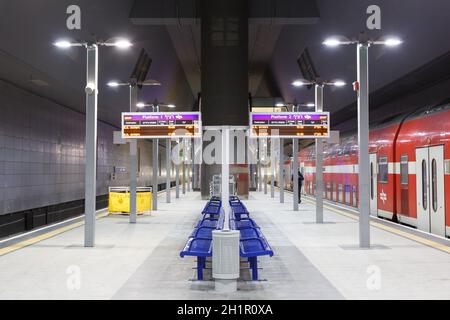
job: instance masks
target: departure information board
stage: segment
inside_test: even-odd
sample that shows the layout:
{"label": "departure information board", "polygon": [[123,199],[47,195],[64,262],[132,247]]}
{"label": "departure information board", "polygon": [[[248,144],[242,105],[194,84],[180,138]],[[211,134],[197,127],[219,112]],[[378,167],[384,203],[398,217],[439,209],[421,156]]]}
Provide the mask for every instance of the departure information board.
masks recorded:
{"label": "departure information board", "polygon": [[292,138],[300,138],[304,139],[311,138],[329,138],[329,112],[276,112],[272,113],[250,113],[250,137],[269,137]]}
{"label": "departure information board", "polygon": [[155,112],[138,112],[134,113],[122,113],[122,138],[196,138],[201,137],[202,133],[201,122],[201,116],[200,112],[167,112],[163,113]]}

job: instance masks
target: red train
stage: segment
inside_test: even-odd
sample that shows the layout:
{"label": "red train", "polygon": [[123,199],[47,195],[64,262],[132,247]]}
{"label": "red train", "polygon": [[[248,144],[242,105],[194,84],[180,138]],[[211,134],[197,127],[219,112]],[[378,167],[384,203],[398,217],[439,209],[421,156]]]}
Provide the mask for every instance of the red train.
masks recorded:
{"label": "red train", "polygon": [[[423,108],[408,115],[392,119],[371,129],[369,150],[370,154],[370,207],[371,215],[382,217],[415,227],[426,232],[445,237],[450,237],[450,102],[431,108]],[[340,144],[332,145],[325,145],[324,156],[324,197],[329,200],[356,207],[358,206],[358,150],[356,133],[341,138]],[[315,150],[314,145],[299,151],[299,165],[305,176],[304,191],[308,194],[314,195],[315,189]]]}

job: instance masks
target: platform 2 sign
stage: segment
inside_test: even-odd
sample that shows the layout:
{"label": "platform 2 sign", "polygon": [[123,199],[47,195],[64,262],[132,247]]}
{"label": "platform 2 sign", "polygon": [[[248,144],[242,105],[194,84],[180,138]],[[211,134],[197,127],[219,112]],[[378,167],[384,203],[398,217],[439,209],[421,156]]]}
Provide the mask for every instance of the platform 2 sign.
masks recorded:
{"label": "platform 2 sign", "polygon": [[250,137],[256,138],[263,137],[296,138],[304,139],[311,138],[329,138],[330,133],[329,112],[274,112],[272,113],[250,113]]}
{"label": "platform 2 sign", "polygon": [[138,112],[134,113],[122,113],[122,117],[121,121],[122,125],[122,138],[162,138],[196,138],[201,137],[202,132],[201,123],[201,116],[200,112],[167,112],[163,113],[155,112]]}

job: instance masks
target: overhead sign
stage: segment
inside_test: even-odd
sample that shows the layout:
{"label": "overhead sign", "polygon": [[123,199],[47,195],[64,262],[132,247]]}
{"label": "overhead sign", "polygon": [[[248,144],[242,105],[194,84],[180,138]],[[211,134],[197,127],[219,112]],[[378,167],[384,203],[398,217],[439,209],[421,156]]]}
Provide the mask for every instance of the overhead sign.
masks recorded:
{"label": "overhead sign", "polygon": [[122,114],[122,138],[186,138],[201,137],[202,132],[201,125],[201,116],[200,112],[166,112],[162,113],[156,112],[139,112],[131,113],[127,112]]}
{"label": "overhead sign", "polygon": [[329,138],[330,127],[329,120],[329,112],[275,112],[271,113],[250,113],[250,137],[269,137],[292,138],[300,138],[304,139],[311,138]]}

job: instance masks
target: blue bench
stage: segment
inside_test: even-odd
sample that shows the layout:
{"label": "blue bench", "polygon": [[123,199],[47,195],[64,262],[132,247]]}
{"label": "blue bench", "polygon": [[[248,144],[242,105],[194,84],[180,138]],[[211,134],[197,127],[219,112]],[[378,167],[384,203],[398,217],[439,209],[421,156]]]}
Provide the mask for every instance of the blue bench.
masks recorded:
{"label": "blue bench", "polygon": [[259,226],[250,218],[246,219],[242,219],[238,220],[235,219],[233,223],[235,227],[236,231],[237,230],[244,228],[249,227],[259,228]]}
{"label": "blue bench", "polygon": [[262,237],[249,238],[245,239],[241,239],[240,244],[240,256],[248,258],[249,263],[252,271],[252,280],[258,280],[258,263],[257,259],[259,256],[268,255],[272,257],[274,253],[273,252],[266,239],[262,236]]}
{"label": "blue bench", "polygon": [[[260,229],[258,225],[249,216],[248,211],[243,203],[236,197],[230,197],[230,205],[233,213],[230,219],[230,227],[231,229],[240,231],[240,256],[248,259],[250,267],[252,271],[252,280],[258,280],[258,264],[257,257],[265,255],[273,256],[274,253]],[[202,217],[196,224],[184,248],[180,253],[180,257],[189,256],[193,256],[197,257],[197,274],[198,280],[203,280],[203,269],[205,269],[207,257],[212,257],[212,231],[223,229],[224,221],[224,215],[220,200],[213,197],[206,205],[202,212]]]}
{"label": "blue bench", "polygon": [[236,219],[230,221],[230,227],[235,230],[240,230],[240,256],[248,259],[250,267],[252,271],[252,280],[258,280],[258,257],[265,255],[273,256],[274,253],[260,229],[259,227],[251,218],[238,220]]}
{"label": "blue bench", "polygon": [[223,210],[219,206],[220,211],[216,218],[212,218],[205,215],[197,222],[183,249],[180,253],[180,257],[191,256],[197,257],[197,276],[198,280],[203,280],[203,271],[206,266],[206,258],[212,256],[212,231],[214,230],[223,228],[224,219]]}
{"label": "blue bench", "polygon": [[193,256],[197,257],[197,274],[198,280],[203,280],[203,270],[206,264],[206,258],[212,256],[212,239],[200,238],[189,238],[189,239],[184,248],[180,253],[180,257]]}

